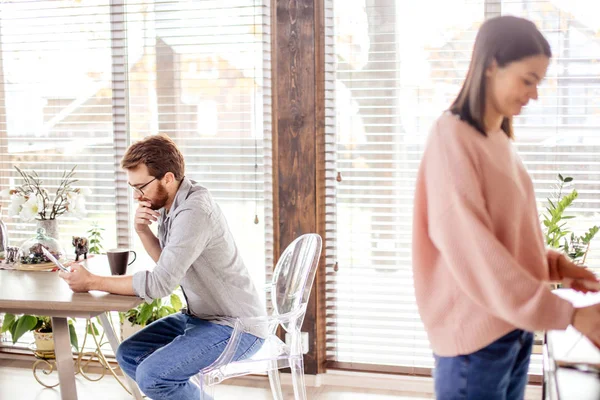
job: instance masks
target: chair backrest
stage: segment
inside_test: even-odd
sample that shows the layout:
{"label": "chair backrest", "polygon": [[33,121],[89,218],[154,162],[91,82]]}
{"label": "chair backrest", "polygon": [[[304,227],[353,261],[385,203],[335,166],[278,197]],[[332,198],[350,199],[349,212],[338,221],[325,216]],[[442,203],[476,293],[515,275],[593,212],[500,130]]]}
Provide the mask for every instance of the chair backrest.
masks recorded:
{"label": "chair backrest", "polygon": [[[303,235],[294,240],[285,250],[279,259],[274,272],[271,289],[272,301],[275,315],[283,314],[297,310],[301,308],[305,309],[308,302],[310,293],[318,267],[322,244],[321,237],[316,233]],[[294,322],[300,326],[305,318],[303,313],[300,319]],[[289,323],[281,323],[286,331],[290,331]]]}

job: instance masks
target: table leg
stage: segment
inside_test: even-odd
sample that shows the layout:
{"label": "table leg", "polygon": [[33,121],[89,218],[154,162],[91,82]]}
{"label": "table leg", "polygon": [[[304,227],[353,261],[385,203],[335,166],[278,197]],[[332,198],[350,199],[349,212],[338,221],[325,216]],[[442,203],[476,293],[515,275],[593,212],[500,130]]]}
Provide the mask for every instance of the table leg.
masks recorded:
{"label": "table leg", "polygon": [[63,400],[77,400],[77,395],[75,379],[75,374],[72,351],[71,348],[69,330],[67,318],[52,317],[53,334],[55,346],[55,354],[59,379],[61,398]]}
{"label": "table leg", "polygon": [[[115,355],[120,342],[118,339],[107,317],[107,313],[103,313],[98,316],[103,327],[112,349]],[[136,400],[142,400],[142,396],[135,382],[128,375],[124,373],[124,376],[126,380],[131,392]]]}

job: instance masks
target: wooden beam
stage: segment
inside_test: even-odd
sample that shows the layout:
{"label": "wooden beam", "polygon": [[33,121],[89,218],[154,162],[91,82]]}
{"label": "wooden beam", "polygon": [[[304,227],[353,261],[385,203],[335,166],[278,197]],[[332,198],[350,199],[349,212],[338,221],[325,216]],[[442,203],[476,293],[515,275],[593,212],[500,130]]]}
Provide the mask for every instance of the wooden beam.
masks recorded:
{"label": "wooden beam", "polygon": [[[304,233],[315,232],[324,235],[324,223],[320,210],[324,203],[321,199],[324,195],[322,181],[324,177],[323,135],[324,129],[324,119],[323,0],[296,0],[280,1],[272,0],[273,20],[273,106],[274,124],[273,139],[274,161],[274,199],[276,244],[275,249],[277,257],[296,238]],[[324,269],[321,264],[314,283],[302,331],[309,334],[309,352],[305,357],[305,373],[310,374],[325,373],[325,314]]]}

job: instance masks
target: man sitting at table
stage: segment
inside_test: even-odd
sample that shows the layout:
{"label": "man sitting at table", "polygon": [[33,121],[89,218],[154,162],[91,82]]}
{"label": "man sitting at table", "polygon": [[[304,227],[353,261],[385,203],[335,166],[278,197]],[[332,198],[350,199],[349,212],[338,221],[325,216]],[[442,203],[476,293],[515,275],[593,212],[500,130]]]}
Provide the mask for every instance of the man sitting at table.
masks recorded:
{"label": "man sitting at table", "polygon": [[[199,387],[189,382],[191,377],[210,364],[222,353],[232,333],[232,327],[227,317],[243,319],[265,315],[265,310],[242,259],[222,211],[207,189],[184,176],[184,159],[174,142],[165,135],[153,135],[133,144],[127,151],[120,165],[126,170],[138,206],[135,217],[135,229],[150,257],[157,263],[153,271],[138,272],[133,275],[107,277],[94,275],[78,264],[72,264],[70,273],[60,272],[61,276],[75,292],[98,290],[124,295],[136,295],[148,302],[168,295],[180,284],[188,306],[179,313],[165,317],[149,325],[123,342],[118,349],[116,357],[123,371],[137,382],[143,392],[152,399],[200,399]],[[248,357],[260,348],[265,333],[262,329],[256,328],[243,334],[235,359]],[[151,232],[150,225],[158,220],[158,237]]]}

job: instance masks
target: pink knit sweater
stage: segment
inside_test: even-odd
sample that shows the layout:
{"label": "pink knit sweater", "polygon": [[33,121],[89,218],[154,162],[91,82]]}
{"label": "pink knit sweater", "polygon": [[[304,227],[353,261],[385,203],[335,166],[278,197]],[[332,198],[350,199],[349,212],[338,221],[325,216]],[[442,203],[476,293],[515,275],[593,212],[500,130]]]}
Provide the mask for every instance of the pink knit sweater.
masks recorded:
{"label": "pink knit sweater", "polygon": [[534,330],[565,329],[571,321],[574,309],[570,303],[551,293],[545,280],[559,279],[556,266],[559,253],[545,249],[532,182],[510,140],[501,130],[490,132],[486,138],[468,124],[450,113],[445,113],[437,121],[430,134],[417,177],[413,227],[413,267],[417,304],[434,353],[441,356],[453,356],[477,351],[514,329]]}

